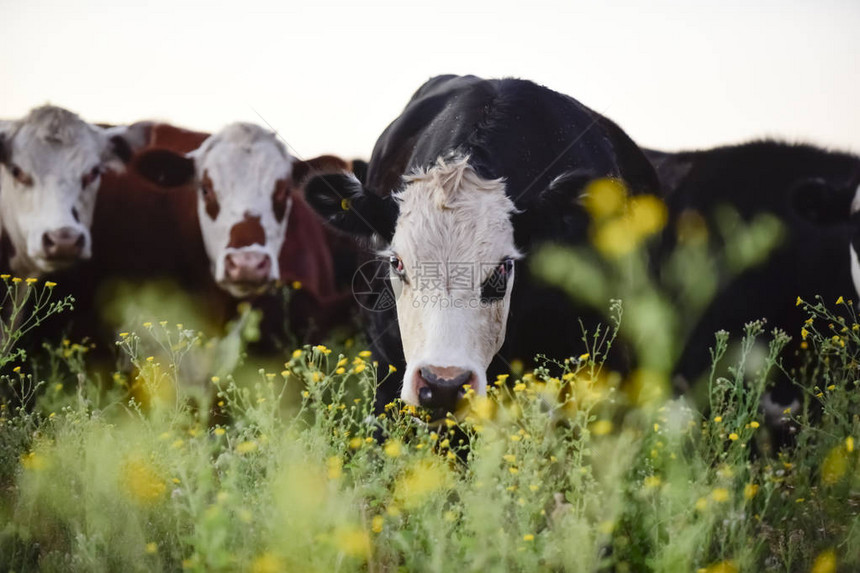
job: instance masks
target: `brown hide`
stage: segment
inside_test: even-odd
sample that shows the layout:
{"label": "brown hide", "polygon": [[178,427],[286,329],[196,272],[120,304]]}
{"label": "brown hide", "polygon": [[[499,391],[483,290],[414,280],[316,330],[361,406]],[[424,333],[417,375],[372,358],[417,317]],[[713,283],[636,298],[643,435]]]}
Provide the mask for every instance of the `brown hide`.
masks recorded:
{"label": "brown hide", "polygon": [[[135,281],[168,278],[204,299],[214,322],[223,324],[235,311],[236,301],[215,285],[200,229],[197,211],[197,183],[164,189],[136,174],[133,161],[126,173],[106,175],[100,188],[93,225],[93,268],[97,270],[97,285],[106,279],[119,277]],[[322,336],[327,328],[348,321],[352,297],[336,284],[329,238],[320,220],[305,203],[294,180],[290,184],[293,201],[285,240],[279,256],[281,281],[285,284],[301,283],[301,290],[293,297],[289,312],[290,326],[308,335],[308,324],[317,326],[309,333],[312,338]],[[198,148],[208,135],[163,124],[153,126],[149,149],[164,149],[183,154]],[[299,181],[313,171],[347,168],[347,164],[333,155],[296,163],[296,176]],[[254,303],[264,309],[272,329],[285,318],[277,311],[279,295],[273,295],[270,302],[265,294]]]}

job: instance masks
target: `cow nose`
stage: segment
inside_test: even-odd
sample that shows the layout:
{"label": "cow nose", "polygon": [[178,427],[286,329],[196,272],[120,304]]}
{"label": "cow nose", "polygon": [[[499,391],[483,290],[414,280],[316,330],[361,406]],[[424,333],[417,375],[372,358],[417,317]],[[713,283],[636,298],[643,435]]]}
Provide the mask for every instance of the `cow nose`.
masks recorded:
{"label": "cow nose", "polygon": [[227,254],[225,262],[225,271],[228,280],[235,282],[261,284],[268,281],[272,263],[268,254],[256,252],[238,252]]}
{"label": "cow nose", "polygon": [[73,259],[79,257],[83,251],[85,242],[85,238],[83,233],[72,227],[64,227],[43,233],[42,242],[44,251],[47,258],[52,259]]}
{"label": "cow nose", "polygon": [[450,367],[425,366],[418,369],[417,391],[419,404],[424,407],[434,409],[443,409],[450,412],[456,410],[458,403],[465,395],[473,376],[473,372],[462,368]]}

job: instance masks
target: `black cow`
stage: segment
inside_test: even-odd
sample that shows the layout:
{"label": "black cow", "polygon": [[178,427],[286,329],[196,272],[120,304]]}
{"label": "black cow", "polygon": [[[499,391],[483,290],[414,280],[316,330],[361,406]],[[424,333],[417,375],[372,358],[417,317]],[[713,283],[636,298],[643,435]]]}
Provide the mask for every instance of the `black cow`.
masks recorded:
{"label": "black cow", "polygon": [[[514,263],[543,242],[584,243],[589,216],[577,201],[585,183],[595,177],[622,178],[636,193],[657,189],[656,175],[642,152],[617,125],[571,98],[526,80],[447,76],[434,77],[418,89],[400,116],[384,131],[375,145],[364,184],[349,173],[323,175],[310,181],[305,191],[309,203],[333,226],[383,248],[382,269],[364,269],[369,291],[385,294],[384,283],[389,280],[398,302],[382,296],[362,301],[369,309],[367,331],[382,374],[388,364],[398,367],[397,377],[378,393],[377,407],[395,396],[394,384],[404,381],[400,395],[405,402],[441,411],[453,409],[467,386],[482,394],[490,376],[507,370],[506,363],[515,358],[530,360],[538,353],[558,357],[571,356],[582,333],[578,320],[583,314],[561,292],[538,284],[527,265]],[[590,315],[585,322],[594,326],[597,315]]]}
{"label": "black cow", "polygon": [[[659,175],[669,209],[671,223],[690,212],[700,213],[711,229],[716,226],[716,214],[722,204],[732,208],[747,222],[764,213],[775,215],[782,223],[782,240],[765,262],[734,277],[721,277],[726,283],[695,325],[676,370],[687,382],[694,382],[710,365],[709,348],[714,344],[714,332],[722,328],[738,336],[747,322],[765,317],[768,329],[777,327],[793,335],[795,351],[805,313],[797,305],[797,296],[812,302],[817,294],[830,306],[841,296],[846,300],[854,299],[860,275],[857,256],[860,251],[860,227],[856,223],[856,213],[860,205],[856,198],[860,177],[860,156],[827,151],[808,145],[798,145],[769,141],[758,141],[739,145],[701,151],[675,153],[647,152]],[[790,386],[782,380],[770,397],[774,404],[773,413],[790,404],[797,397]]]}

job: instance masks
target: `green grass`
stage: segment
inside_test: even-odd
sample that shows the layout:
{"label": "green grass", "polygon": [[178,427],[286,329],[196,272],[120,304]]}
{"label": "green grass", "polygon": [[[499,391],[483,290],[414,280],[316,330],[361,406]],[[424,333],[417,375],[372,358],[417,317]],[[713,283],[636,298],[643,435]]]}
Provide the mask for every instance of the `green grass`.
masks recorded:
{"label": "green grass", "polygon": [[[786,337],[777,335],[759,369],[744,368],[762,336],[760,323],[750,324],[739,361],[709,383],[711,410],[705,418],[676,398],[634,403],[626,389],[632,382],[600,367],[598,347],[550,369],[498,381],[486,398],[474,396],[468,414],[431,428],[410,409],[392,405],[382,416],[372,417],[375,365],[353,348],[340,354],[319,346],[296,350],[279,372],[241,370],[215,379],[216,396],[185,385],[183,374],[209,345],[195,333],[170,325],[148,325],[118,341],[135,367],[106,394],[80,366],[86,352],[68,345],[53,354],[58,363],[38,385],[33,408],[3,411],[0,445],[0,561],[6,570],[87,571],[141,570],[258,571],[438,571],[442,570],[689,571],[826,571],[832,557],[844,571],[860,568],[860,470],[852,436],[860,438],[860,400],[856,379],[860,340],[847,304],[841,318],[820,304],[810,305],[806,340],[815,359],[801,375],[813,380],[804,409],[794,416],[799,429],[796,448],[772,454],[757,402]],[[29,379],[23,370],[3,376],[2,384],[18,387]],[[725,335],[716,344],[715,359],[724,361]],[[218,418],[208,417],[208,399],[220,404]]]}

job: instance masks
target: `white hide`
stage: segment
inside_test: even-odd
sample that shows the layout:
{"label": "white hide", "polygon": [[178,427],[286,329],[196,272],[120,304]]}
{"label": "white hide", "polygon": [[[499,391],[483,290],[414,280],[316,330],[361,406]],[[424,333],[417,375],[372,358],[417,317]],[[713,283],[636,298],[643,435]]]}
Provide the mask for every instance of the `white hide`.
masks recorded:
{"label": "white hide", "polygon": [[[23,120],[0,123],[0,131],[6,156],[0,167],[0,221],[16,252],[10,262],[12,273],[23,276],[38,276],[67,266],[74,261],[49,259],[44,251],[43,235],[64,228],[71,229],[83,235],[84,245],[79,258],[85,259],[91,256],[90,230],[100,178],[97,174],[106,169],[122,169],[122,164],[114,154],[110,138],[115,135],[124,136],[129,128],[124,127],[105,129],[87,123],[71,112],[54,106],[44,106],[32,110]],[[90,173],[96,173],[84,187],[84,178]],[[141,130],[135,130],[137,139],[142,139]]]}
{"label": "white hide", "polygon": [[[277,140],[275,134],[254,124],[234,123],[208,138],[199,148],[188,155],[195,160],[197,180],[201,181],[205,175],[210,179],[219,204],[218,216],[213,220],[206,211],[206,202],[198,192],[198,213],[203,237],[215,281],[234,296],[241,297],[256,293],[244,285],[237,285],[226,280],[226,256],[235,252],[257,252],[270,256],[269,280],[277,280],[280,275],[278,257],[285,238],[292,200],[288,199],[286,213],[282,221],[278,221],[274,212],[272,198],[278,180],[289,179],[292,171],[292,161],[284,146]],[[258,217],[265,233],[265,245],[256,244],[238,249],[228,248],[231,227],[245,219],[246,215]]]}
{"label": "white hide", "polygon": [[[856,292],[858,296],[858,305],[860,305],[860,258],[858,258],[858,254],[855,250],[853,244],[849,244],[851,268],[851,273]],[[854,215],[860,208],[860,187],[859,185],[851,205],[851,215]]]}
{"label": "white hide", "polygon": [[[504,180],[482,180],[468,164],[468,158],[457,158],[446,162],[440,159],[432,168],[405,178],[405,188],[397,197],[400,208],[390,253],[402,259],[406,280],[391,276],[394,283],[401,283],[402,292],[397,301],[398,320],[407,364],[401,398],[409,404],[417,404],[416,376],[420,368],[426,366],[462,368],[473,372],[472,388],[480,394],[486,391],[486,370],[504,340],[514,276],[509,277],[505,297],[497,302],[482,303],[480,295],[481,285],[499,263],[507,258],[520,258],[514,243],[511,215],[516,211],[513,202],[506,196]],[[466,284],[462,278],[463,269],[471,269],[472,279]],[[428,272],[440,275],[429,281]]]}

